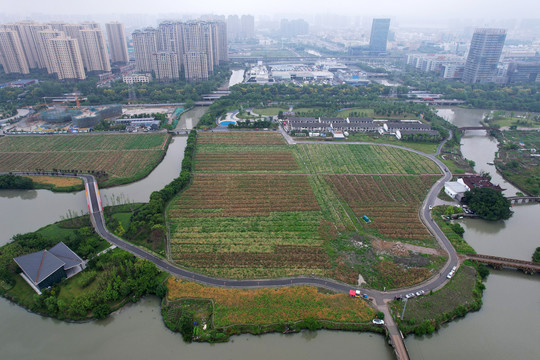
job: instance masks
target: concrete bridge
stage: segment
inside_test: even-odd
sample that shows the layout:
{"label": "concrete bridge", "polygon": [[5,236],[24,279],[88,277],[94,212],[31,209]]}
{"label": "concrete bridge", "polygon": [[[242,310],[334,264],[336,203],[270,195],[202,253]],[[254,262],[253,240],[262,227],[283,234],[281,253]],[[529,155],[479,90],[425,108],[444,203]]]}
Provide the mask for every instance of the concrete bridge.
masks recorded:
{"label": "concrete bridge", "polygon": [[473,126],[469,127],[463,127],[457,128],[461,131],[472,130],[498,130],[497,128],[484,126]]}
{"label": "concrete bridge", "polygon": [[532,274],[540,272],[540,263],[536,263],[532,262],[514,259],[486,255],[478,254],[470,254],[466,255],[468,259],[477,261],[491,266],[497,270],[501,270],[504,268],[510,268],[522,270],[526,274]]}
{"label": "concrete bridge", "polygon": [[540,196],[512,196],[506,198],[513,204],[520,204],[532,202],[540,202]]}

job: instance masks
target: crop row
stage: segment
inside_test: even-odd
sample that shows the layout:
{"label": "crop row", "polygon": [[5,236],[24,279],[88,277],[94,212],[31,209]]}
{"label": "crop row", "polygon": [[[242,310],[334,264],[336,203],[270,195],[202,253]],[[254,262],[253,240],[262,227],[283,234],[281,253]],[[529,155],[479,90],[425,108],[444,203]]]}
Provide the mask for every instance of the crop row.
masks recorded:
{"label": "crop row", "polygon": [[[171,217],[188,217],[243,216],[268,215],[272,212],[281,211],[312,211],[320,209],[306,176],[266,175],[232,175],[226,174],[214,175],[196,174],[192,184],[174,203],[169,213]],[[219,212],[195,213],[192,209],[223,209]]]}
{"label": "crop row", "polygon": [[367,224],[360,220],[365,227],[376,229],[381,234],[393,239],[403,239],[426,240],[431,239],[431,236],[418,217],[418,209],[429,188],[436,180],[436,176],[341,176],[336,175],[332,176],[325,176],[325,180],[329,183],[331,187],[349,206],[359,220],[365,215],[369,217],[372,222]]}
{"label": "crop row", "polygon": [[0,151],[8,153],[10,152],[73,151],[104,151],[127,150],[143,150],[150,149],[159,150],[163,149],[169,135],[164,133],[153,133],[149,134],[104,134],[95,135],[91,134],[77,135],[26,136],[6,136],[0,138]]}
{"label": "crop row", "polygon": [[205,172],[222,171],[286,171],[297,170],[300,168],[291,152],[279,153],[243,153],[237,152],[235,153],[197,153],[195,159],[195,171]]}
{"label": "crop row", "polygon": [[162,151],[154,150],[135,150],[133,151],[104,151],[82,152],[54,152],[26,153],[22,152],[12,153],[0,153],[0,172],[19,171],[33,171],[36,169],[42,169],[52,171],[53,169],[85,171],[104,171],[114,177],[129,177],[134,176],[148,167],[158,163],[162,155]]}
{"label": "crop row", "polygon": [[199,144],[220,144],[243,145],[277,145],[286,144],[285,140],[279,133],[259,132],[203,132],[205,133],[200,133],[197,140]]}
{"label": "crop row", "polygon": [[338,145],[314,144],[306,144],[304,145],[298,145],[296,149],[298,156],[306,166],[308,171],[312,173],[360,174],[439,174],[440,171],[434,162],[420,155],[404,150],[391,147],[368,145],[350,145],[346,146]]}

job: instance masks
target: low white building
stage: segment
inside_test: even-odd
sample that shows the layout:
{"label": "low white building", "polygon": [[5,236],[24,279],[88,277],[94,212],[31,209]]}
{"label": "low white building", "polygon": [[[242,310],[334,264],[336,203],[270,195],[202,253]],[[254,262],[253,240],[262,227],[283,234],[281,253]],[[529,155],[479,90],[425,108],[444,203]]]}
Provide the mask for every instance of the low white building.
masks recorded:
{"label": "low white building", "polygon": [[152,76],[149,72],[145,74],[140,74],[124,75],[123,78],[123,82],[128,84],[139,83],[148,83],[152,81]]}
{"label": "low white building", "polygon": [[444,186],[445,192],[447,195],[454,199],[460,200],[463,195],[466,191],[470,191],[470,188],[466,185],[465,184],[461,178],[460,178],[456,181],[454,181],[446,182]]}

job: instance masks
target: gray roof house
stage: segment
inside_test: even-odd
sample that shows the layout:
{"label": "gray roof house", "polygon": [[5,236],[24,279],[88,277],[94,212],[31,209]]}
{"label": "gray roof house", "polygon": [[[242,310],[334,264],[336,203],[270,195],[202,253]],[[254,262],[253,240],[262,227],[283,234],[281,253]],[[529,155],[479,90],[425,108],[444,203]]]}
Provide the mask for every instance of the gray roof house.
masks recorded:
{"label": "gray roof house", "polygon": [[21,275],[34,290],[39,294],[41,294],[40,290],[56,284],[66,277],[70,277],[83,270],[84,266],[84,262],[81,258],[62,242],[60,242],[49,250],[44,250],[14,258],[14,260],[23,272]]}

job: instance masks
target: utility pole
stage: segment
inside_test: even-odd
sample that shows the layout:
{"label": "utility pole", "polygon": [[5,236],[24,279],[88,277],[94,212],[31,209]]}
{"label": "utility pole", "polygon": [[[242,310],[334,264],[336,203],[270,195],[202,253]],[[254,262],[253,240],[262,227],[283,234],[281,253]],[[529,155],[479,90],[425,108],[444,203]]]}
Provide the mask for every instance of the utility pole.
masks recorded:
{"label": "utility pole", "polygon": [[403,319],[404,315],[408,299],[406,297],[404,301],[404,306],[401,316],[401,320],[403,321],[404,319],[404,317]]}

